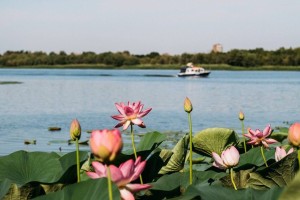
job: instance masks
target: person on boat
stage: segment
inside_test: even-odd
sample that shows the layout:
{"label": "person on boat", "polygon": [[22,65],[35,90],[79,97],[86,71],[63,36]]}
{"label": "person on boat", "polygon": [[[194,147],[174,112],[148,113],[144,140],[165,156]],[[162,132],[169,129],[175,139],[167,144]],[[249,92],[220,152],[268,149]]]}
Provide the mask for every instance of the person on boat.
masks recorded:
{"label": "person on boat", "polygon": [[185,65],[188,67],[192,67],[190,68],[194,67],[192,62],[190,62]]}

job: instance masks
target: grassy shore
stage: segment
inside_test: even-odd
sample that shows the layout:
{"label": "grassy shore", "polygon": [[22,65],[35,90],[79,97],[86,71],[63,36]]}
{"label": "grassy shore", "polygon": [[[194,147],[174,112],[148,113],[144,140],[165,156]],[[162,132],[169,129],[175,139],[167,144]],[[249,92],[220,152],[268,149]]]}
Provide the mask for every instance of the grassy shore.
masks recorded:
{"label": "grassy shore", "polygon": [[[112,66],[101,64],[70,64],[66,65],[42,65],[20,66],[0,66],[0,68],[9,68],[30,69],[160,69],[164,70],[171,69],[180,69],[181,65],[156,65],[146,64],[142,65],[126,66]],[[208,70],[215,70],[248,71],[264,71],[262,70],[269,71],[300,71],[300,66],[264,66],[248,67],[232,66],[225,64],[202,64],[201,66]]]}

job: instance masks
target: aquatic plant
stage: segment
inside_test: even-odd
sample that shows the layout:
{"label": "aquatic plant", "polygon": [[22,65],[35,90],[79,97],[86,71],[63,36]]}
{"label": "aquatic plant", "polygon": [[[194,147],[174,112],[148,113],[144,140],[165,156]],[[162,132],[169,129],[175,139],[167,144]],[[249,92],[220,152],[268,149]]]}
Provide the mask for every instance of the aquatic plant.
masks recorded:
{"label": "aquatic plant", "polygon": [[292,124],[289,129],[288,135],[288,139],[290,143],[294,146],[299,147],[300,145],[300,123],[296,122],[297,123]]}
{"label": "aquatic plant", "polygon": [[[152,109],[153,108],[149,108],[143,111],[143,107],[144,105],[139,101],[137,102],[133,102],[132,104],[128,101],[127,105],[121,102],[122,103],[115,103],[115,105],[117,109],[120,114],[112,116],[113,119],[120,121],[115,127],[116,128],[123,126],[123,130],[126,130],[129,126],[130,124],[131,132],[131,138],[132,146],[135,158],[136,159],[137,159],[137,155],[136,150],[134,138],[133,126],[134,124],[140,126],[138,127],[144,128],[146,127],[144,123],[141,118],[147,115]],[[140,180],[142,184],[143,183],[142,176],[140,176]]]}
{"label": "aquatic plant", "polygon": [[233,146],[230,147],[222,152],[221,157],[216,153],[214,152],[212,152],[213,160],[214,158],[213,166],[214,166],[221,169],[230,169],[230,173],[231,181],[233,185],[235,190],[237,190],[236,185],[233,178],[233,170],[232,168],[237,165],[239,161],[240,155],[237,149]]}
{"label": "aquatic plant", "polygon": [[133,200],[135,199],[132,193],[139,192],[137,191],[148,189],[152,186],[149,184],[144,184],[130,183],[136,180],[140,175],[144,169],[146,165],[146,161],[141,161],[141,157],[138,157],[138,158],[135,162],[131,159],[123,163],[118,167],[114,165],[105,166],[105,165],[96,161],[92,162],[92,165],[95,171],[96,172],[87,172],[87,175],[93,179],[98,178],[107,177],[107,170],[110,169],[111,173],[111,178],[113,182],[117,185],[120,191],[121,197],[124,200]]}
{"label": "aquatic plant", "polygon": [[261,150],[261,154],[264,160],[266,166],[268,167],[268,165],[266,161],[266,159],[264,155],[263,147],[268,148],[270,143],[271,144],[278,142],[276,140],[271,138],[267,138],[271,133],[272,131],[270,123],[269,125],[267,125],[265,129],[262,131],[258,129],[255,130],[255,131],[251,129],[248,129],[248,133],[243,135],[247,137],[251,140],[246,143],[256,146],[259,146],[260,144]]}
{"label": "aquatic plant", "polygon": [[[300,178],[298,153],[295,148],[299,146],[299,127],[296,123],[289,128],[285,127],[272,129],[269,124],[263,131],[249,129],[245,137],[249,138],[248,144],[254,146],[246,151],[236,131],[230,128],[214,127],[195,131],[192,135],[192,121],[188,119],[189,129],[188,133],[174,132],[168,134],[177,133],[177,141],[170,143],[166,134],[155,131],[141,134],[139,142],[133,152],[130,148],[130,144],[124,143],[119,129],[105,129],[92,131],[89,139],[90,151],[76,151],[67,153],[57,152],[35,152],[17,151],[9,155],[0,157],[0,199],[28,199],[34,198],[38,200],[57,199],[108,199],[112,200],[129,199],[170,199],[174,200],[189,199],[199,199],[210,200],[228,197],[232,199],[296,199],[300,194]],[[143,106],[139,101],[132,104],[118,104],[117,108],[120,114],[113,118],[121,121],[115,126],[122,127],[124,131],[130,126],[137,125],[141,127],[146,127],[141,118],[148,114],[152,109],[143,110]],[[81,128],[78,120],[73,120],[70,127],[70,136],[72,140],[79,140],[81,136]],[[189,115],[195,111],[190,100],[184,100],[184,109]],[[134,144],[133,130],[131,130],[132,144]],[[203,119],[193,119],[196,124]],[[138,177],[144,177],[139,182]],[[182,123],[183,129],[186,123]],[[189,163],[185,162],[189,159]]]}
{"label": "aquatic plant", "polygon": [[119,130],[117,129],[110,130],[106,129],[102,129],[104,130],[96,130],[92,131],[91,136],[89,141],[90,145],[91,151],[96,158],[101,162],[112,162],[116,157],[121,150],[123,145],[121,134]]}
{"label": "aquatic plant", "polygon": [[246,144],[246,140],[244,134],[244,128],[245,130],[244,126],[244,122],[245,116],[243,112],[241,110],[239,113],[239,119],[241,123],[241,128],[243,139],[244,152],[246,153],[247,151]]}
{"label": "aquatic plant", "polygon": [[76,157],[77,173],[77,182],[80,182],[80,170],[79,153],[79,140],[81,136],[81,127],[79,121],[77,119],[73,119],[70,126],[70,134],[71,140],[76,141]]}
{"label": "aquatic plant", "polygon": [[189,151],[190,149],[189,154],[189,167],[190,177],[189,181],[190,185],[191,185],[193,181],[192,168],[193,168],[192,161],[192,124],[191,113],[193,109],[192,103],[191,102],[189,98],[187,96],[184,101],[184,107],[185,113],[186,111],[188,115],[189,129]]}
{"label": "aquatic plant", "polygon": [[291,147],[287,153],[285,149],[283,148],[285,147],[279,147],[278,145],[276,148],[275,155],[275,159],[277,163],[279,161],[288,155],[294,152],[294,149],[292,148]]}

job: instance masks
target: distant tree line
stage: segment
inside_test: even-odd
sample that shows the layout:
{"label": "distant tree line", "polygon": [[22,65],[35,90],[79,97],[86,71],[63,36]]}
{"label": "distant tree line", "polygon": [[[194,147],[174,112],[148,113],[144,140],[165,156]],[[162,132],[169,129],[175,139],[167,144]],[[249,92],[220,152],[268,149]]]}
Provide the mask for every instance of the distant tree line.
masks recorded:
{"label": "distant tree line", "polygon": [[149,64],[154,65],[162,65],[166,64],[173,65],[183,65],[189,62],[200,64],[227,64],[233,66],[251,67],[268,65],[289,66],[300,66],[300,47],[298,48],[280,48],[274,51],[268,51],[261,48],[246,50],[235,49],[227,52],[193,53],[195,54],[185,53],[178,55],[161,54],[154,52],[144,55],[135,55],[127,51],[113,53],[113,52],[96,53],[92,52],[85,52],[78,54],[72,53],[68,54],[63,51],[57,53],[53,52],[47,53],[39,51],[38,52],[22,51],[8,51],[1,55],[0,56],[0,66],[21,66],[44,65],[56,65],[89,64],[99,64],[115,66],[124,66],[145,65]]}

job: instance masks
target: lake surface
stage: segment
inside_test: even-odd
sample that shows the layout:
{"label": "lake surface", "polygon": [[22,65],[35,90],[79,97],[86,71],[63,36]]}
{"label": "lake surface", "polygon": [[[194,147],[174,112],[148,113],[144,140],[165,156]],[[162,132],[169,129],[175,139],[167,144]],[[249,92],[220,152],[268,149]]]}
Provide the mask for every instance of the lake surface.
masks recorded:
{"label": "lake surface", "polygon": [[[272,127],[286,125],[282,122],[292,122],[300,120],[300,72],[239,71],[213,71],[208,78],[180,78],[176,76],[177,70],[80,70],[58,69],[0,69],[0,82],[7,81],[23,82],[19,84],[0,84],[0,155],[6,155],[17,150],[69,152],[75,149],[75,145],[68,145],[70,122],[76,117],[80,122],[84,133],[81,140],[87,140],[89,136],[85,131],[96,129],[113,128],[118,122],[110,117],[118,113],[115,107],[115,102],[142,101],[145,109],[150,107],[154,109],[142,119],[148,128],[142,129],[136,126],[134,131],[141,134],[150,131],[159,131],[163,132],[174,131],[188,132],[187,114],[183,111],[183,104],[185,97],[189,97],[193,104],[192,118],[193,122],[193,133],[211,127],[224,127],[233,129],[240,133],[240,122],[237,115],[241,109],[245,114],[245,126],[254,129],[263,129],[269,122]],[[52,126],[61,127],[61,132],[49,132],[47,128]],[[36,145],[25,145],[23,140],[36,140]],[[125,141],[129,143],[129,134],[123,134]],[[89,149],[88,146],[82,146],[81,149]]]}

